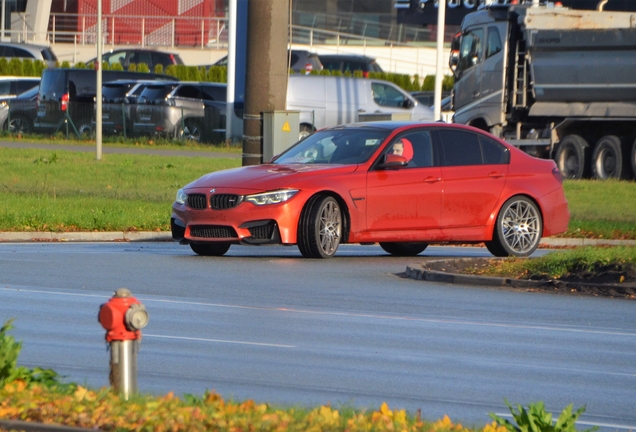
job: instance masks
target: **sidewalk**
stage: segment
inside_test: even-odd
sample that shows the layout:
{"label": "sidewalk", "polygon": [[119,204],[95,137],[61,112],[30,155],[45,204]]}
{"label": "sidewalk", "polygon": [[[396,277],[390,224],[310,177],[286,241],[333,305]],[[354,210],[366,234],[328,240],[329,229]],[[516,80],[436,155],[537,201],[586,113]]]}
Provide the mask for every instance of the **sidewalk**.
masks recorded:
{"label": "sidewalk", "polygon": [[[115,231],[113,232],[5,232],[0,232],[0,243],[46,242],[147,242],[172,241],[171,232],[149,231]],[[636,240],[589,239],[581,238],[542,238],[540,245],[548,247],[566,247],[608,245],[616,246],[619,245],[625,245],[636,246]]]}

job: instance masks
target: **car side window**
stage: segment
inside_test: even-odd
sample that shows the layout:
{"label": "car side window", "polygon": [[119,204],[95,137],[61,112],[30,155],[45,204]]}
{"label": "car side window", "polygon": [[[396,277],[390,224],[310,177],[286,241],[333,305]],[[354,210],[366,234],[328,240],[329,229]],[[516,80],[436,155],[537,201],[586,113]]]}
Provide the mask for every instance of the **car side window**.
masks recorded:
{"label": "car side window", "polygon": [[9,81],[1,81],[0,84],[0,94],[4,95],[8,95],[11,94],[11,82]]}
{"label": "car side window", "polygon": [[434,163],[433,148],[431,135],[430,131],[418,131],[406,133],[395,140],[386,148],[385,154],[397,154],[406,158],[408,162],[405,168],[415,168],[432,167]]}
{"label": "car side window", "polygon": [[441,144],[443,156],[443,166],[450,166],[482,165],[482,154],[478,136],[474,133],[468,131],[452,130],[439,130],[438,132],[441,139]]}
{"label": "car side window", "polygon": [[191,99],[201,98],[200,93],[199,87],[191,85],[183,85],[175,92],[175,96],[186,98],[193,98]]}
{"label": "car side window", "polygon": [[482,42],[484,38],[484,30],[480,28],[469,31],[462,36],[459,57],[459,63],[458,67],[460,70],[464,70],[476,65],[482,61]]}
{"label": "car side window", "polygon": [[14,48],[14,55],[15,57],[28,58],[34,58],[34,55],[33,55],[29,52],[23,49],[19,48]]}
{"label": "car side window", "polygon": [[502,45],[500,35],[497,27],[488,27],[488,37],[487,46],[486,59],[502,51]]}
{"label": "car side window", "polygon": [[497,142],[487,137],[483,136],[479,136],[483,159],[483,164],[508,164],[510,160],[510,154],[509,149]]}
{"label": "car side window", "polygon": [[372,82],[371,86],[373,98],[376,103],[381,106],[392,107],[397,107],[402,108],[405,106],[406,96],[393,87],[382,83]]}
{"label": "car side window", "polygon": [[226,88],[222,87],[210,86],[202,86],[202,95],[204,100],[226,101],[227,98],[226,93]]}

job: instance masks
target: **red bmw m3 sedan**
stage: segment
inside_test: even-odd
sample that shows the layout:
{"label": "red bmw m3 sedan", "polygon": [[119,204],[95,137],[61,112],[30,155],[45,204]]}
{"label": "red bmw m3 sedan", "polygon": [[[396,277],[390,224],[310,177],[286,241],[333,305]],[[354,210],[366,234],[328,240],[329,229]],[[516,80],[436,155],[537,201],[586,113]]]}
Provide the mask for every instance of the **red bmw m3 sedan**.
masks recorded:
{"label": "red bmw m3 sedan", "polygon": [[529,256],[538,246],[541,238],[563,232],[568,228],[569,214],[560,172],[553,161],[535,158],[483,131],[464,125],[437,123],[369,122],[332,127],[314,133],[274,158],[270,163],[214,172],[201,177],[179,190],[172,208],[171,224],[173,240],[190,246],[197,255],[222,256],[233,245],[296,244],[303,256],[310,258],[331,258],[342,243],[378,243],[389,254],[406,256],[420,254],[431,243],[484,243],[494,256]]}

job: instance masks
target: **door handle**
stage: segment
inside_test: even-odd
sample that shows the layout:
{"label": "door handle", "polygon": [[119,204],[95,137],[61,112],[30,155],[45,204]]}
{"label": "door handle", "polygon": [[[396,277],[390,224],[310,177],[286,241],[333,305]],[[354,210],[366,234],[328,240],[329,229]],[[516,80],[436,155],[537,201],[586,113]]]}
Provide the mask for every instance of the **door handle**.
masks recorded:
{"label": "door handle", "polygon": [[481,94],[479,91],[476,91],[475,93],[474,91],[472,95],[473,99],[479,98]]}
{"label": "door handle", "polygon": [[364,109],[359,109],[358,112],[360,113],[364,113],[367,111]]}
{"label": "door handle", "polygon": [[432,176],[428,176],[430,177],[426,177],[423,181],[427,183],[435,183],[441,181],[441,178]]}
{"label": "door handle", "polygon": [[491,172],[489,175],[489,177],[494,178],[500,178],[505,176],[505,174],[504,173],[496,172]]}

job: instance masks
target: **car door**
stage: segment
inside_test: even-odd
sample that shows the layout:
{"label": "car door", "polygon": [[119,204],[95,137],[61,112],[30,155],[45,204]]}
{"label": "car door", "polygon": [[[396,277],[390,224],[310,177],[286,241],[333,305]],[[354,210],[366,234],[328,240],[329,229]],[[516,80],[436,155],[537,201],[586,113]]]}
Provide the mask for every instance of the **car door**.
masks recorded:
{"label": "car door", "polygon": [[441,215],[442,227],[447,230],[452,230],[484,226],[489,222],[489,218],[496,206],[505,185],[508,172],[509,152],[505,146],[486,136],[469,130],[445,129],[440,128],[435,133],[435,140],[439,145],[442,158],[441,176],[442,180],[442,211]]}
{"label": "car door", "polygon": [[466,124],[473,117],[472,108],[474,102],[480,99],[481,95],[482,64],[483,54],[484,28],[482,26],[468,29],[462,36],[460,46],[459,58],[457,68],[455,72],[454,100],[455,118],[455,122]]}
{"label": "car door", "polygon": [[[408,231],[414,231],[439,228],[441,213],[441,169],[436,162],[431,133],[425,129],[419,129],[399,135],[388,144],[380,158],[368,173],[367,180],[367,229],[376,233],[384,233],[400,231],[402,235],[408,235]],[[412,155],[406,167],[381,169],[377,167],[379,162],[383,161],[386,154],[392,150],[394,144],[401,140],[408,140],[412,146]]]}

